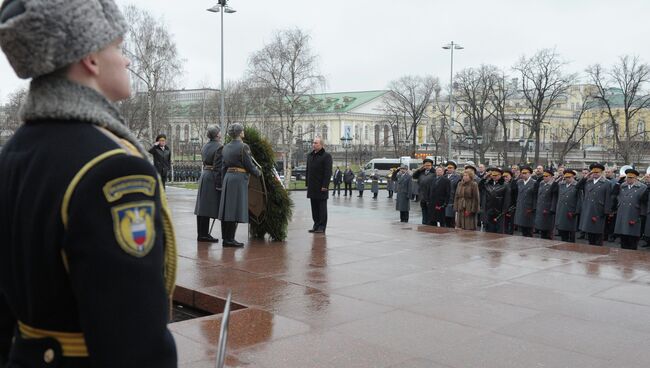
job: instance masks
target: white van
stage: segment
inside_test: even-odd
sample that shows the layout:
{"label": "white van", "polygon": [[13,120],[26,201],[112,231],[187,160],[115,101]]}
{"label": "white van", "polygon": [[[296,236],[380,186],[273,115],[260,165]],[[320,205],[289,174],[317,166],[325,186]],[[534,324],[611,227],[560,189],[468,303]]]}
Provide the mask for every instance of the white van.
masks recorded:
{"label": "white van", "polygon": [[403,164],[408,164],[411,170],[417,169],[422,164],[418,161],[414,161],[409,157],[404,157],[400,158],[376,158],[372,159],[365,164],[363,168],[365,173],[367,176],[373,174],[376,169],[378,174],[383,179],[387,175],[391,168],[396,168]]}

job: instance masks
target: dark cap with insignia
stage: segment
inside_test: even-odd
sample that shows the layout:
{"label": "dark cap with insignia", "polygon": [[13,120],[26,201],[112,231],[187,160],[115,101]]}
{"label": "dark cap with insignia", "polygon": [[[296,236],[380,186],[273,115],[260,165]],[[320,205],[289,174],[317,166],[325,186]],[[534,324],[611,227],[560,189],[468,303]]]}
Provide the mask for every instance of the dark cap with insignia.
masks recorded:
{"label": "dark cap with insignia", "polygon": [[565,169],[564,173],[563,174],[564,177],[573,177],[577,176],[577,172],[575,170],[569,169]]}
{"label": "dark cap with insignia", "polygon": [[433,164],[434,163],[432,159],[428,158],[424,158],[426,159],[423,159],[423,164],[428,162],[429,163]]}
{"label": "dark cap with insignia", "polygon": [[627,177],[633,177],[635,178],[639,176],[640,174],[636,169],[632,168],[625,170],[625,173]]}
{"label": "dark cap with insignia", "polygon": [[457,168],[457,164],[453,160],[449,160],[448,162],[447,160],[446,166],[449,170],[451,168],[455,169]]}
{"label": "dark cap with insignia", "polygon": [[520,171],[522,174],[527,172],[528,173],[530,174],[533,171],[531,167],[526,165],[527,166],[522,166],[520,170]]}
{"label": "dark cap with insignia", "polygon": [[589,170],[592,172],[594,172],[598,173],[604,171],[605,169],[604,165],[603,165],[599,163],[594,163],[589,166]]}
{"label": "dark cap with insignia", "polygon": [[552,176],[554,175],[554,171],[552,169],[548,168],[543,170],[543,176]]}

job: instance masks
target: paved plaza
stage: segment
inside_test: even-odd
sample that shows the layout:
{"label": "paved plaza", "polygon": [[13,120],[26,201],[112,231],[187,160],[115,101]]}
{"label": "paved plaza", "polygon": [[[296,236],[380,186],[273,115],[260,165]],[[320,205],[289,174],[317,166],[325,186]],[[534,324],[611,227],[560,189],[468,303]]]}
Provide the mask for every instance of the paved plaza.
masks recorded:
{"label": "paved plaza", "polygon": [[[174,214],[180,255],[175,300],[215,314],[170,325],[178,346],[180,367],[213,367],[223,303],[230,288],[236,309],[231,316],[227,364],[233,367],[287,368],[298,367],[463,367],[586,367],[647,368],[650,354],[650,253],[563,243],[556,241],[420,226],[419,206],[413,203],[410,224],[399,223],[393,200],[380,193],[379,199],[337,197],[329,200],[329,222],[326,235],[306,232],[312,226],[309,205],[304,192],[293,192],[294,213],[286,242],[250,240],[243,249],[222,248],[220,244],[196,243],[195,191],[170,187],[167,194]],[[237,237],[241,242],[246,239],[247,226],[240,225]]]}

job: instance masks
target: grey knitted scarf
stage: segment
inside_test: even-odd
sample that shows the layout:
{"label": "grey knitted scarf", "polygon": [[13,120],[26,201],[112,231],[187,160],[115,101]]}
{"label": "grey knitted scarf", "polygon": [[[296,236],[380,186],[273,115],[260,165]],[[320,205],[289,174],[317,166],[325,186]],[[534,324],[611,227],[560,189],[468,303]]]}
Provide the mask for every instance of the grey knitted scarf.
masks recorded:
{"label": "grey knitted scarf", "polygon": [[99,93],[93,89],[73,82],[63,77],[54,75],[49,75],[33,79],[30,84],[30,90],[21,111],[22,121],[45,120],[72,120],[84,122],[105,128],[117,136],[126,140],[135,146],[145,158],[148,157],[146,151],[125,124],[116,106]]}

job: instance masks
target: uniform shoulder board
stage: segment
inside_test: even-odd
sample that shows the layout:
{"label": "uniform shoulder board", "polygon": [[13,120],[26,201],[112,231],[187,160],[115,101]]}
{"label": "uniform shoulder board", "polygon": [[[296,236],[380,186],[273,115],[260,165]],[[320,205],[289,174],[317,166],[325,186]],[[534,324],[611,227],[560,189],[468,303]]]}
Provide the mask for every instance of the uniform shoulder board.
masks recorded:
{"label": "uniform shoulder board", "polygon": [[121,248],[128,254],[138,258],[146,256],[153,247],[155,236],[154,218],[155,212],[155,203],[152,201],[141,201],[114,206],[111,210],[115,237]]}

